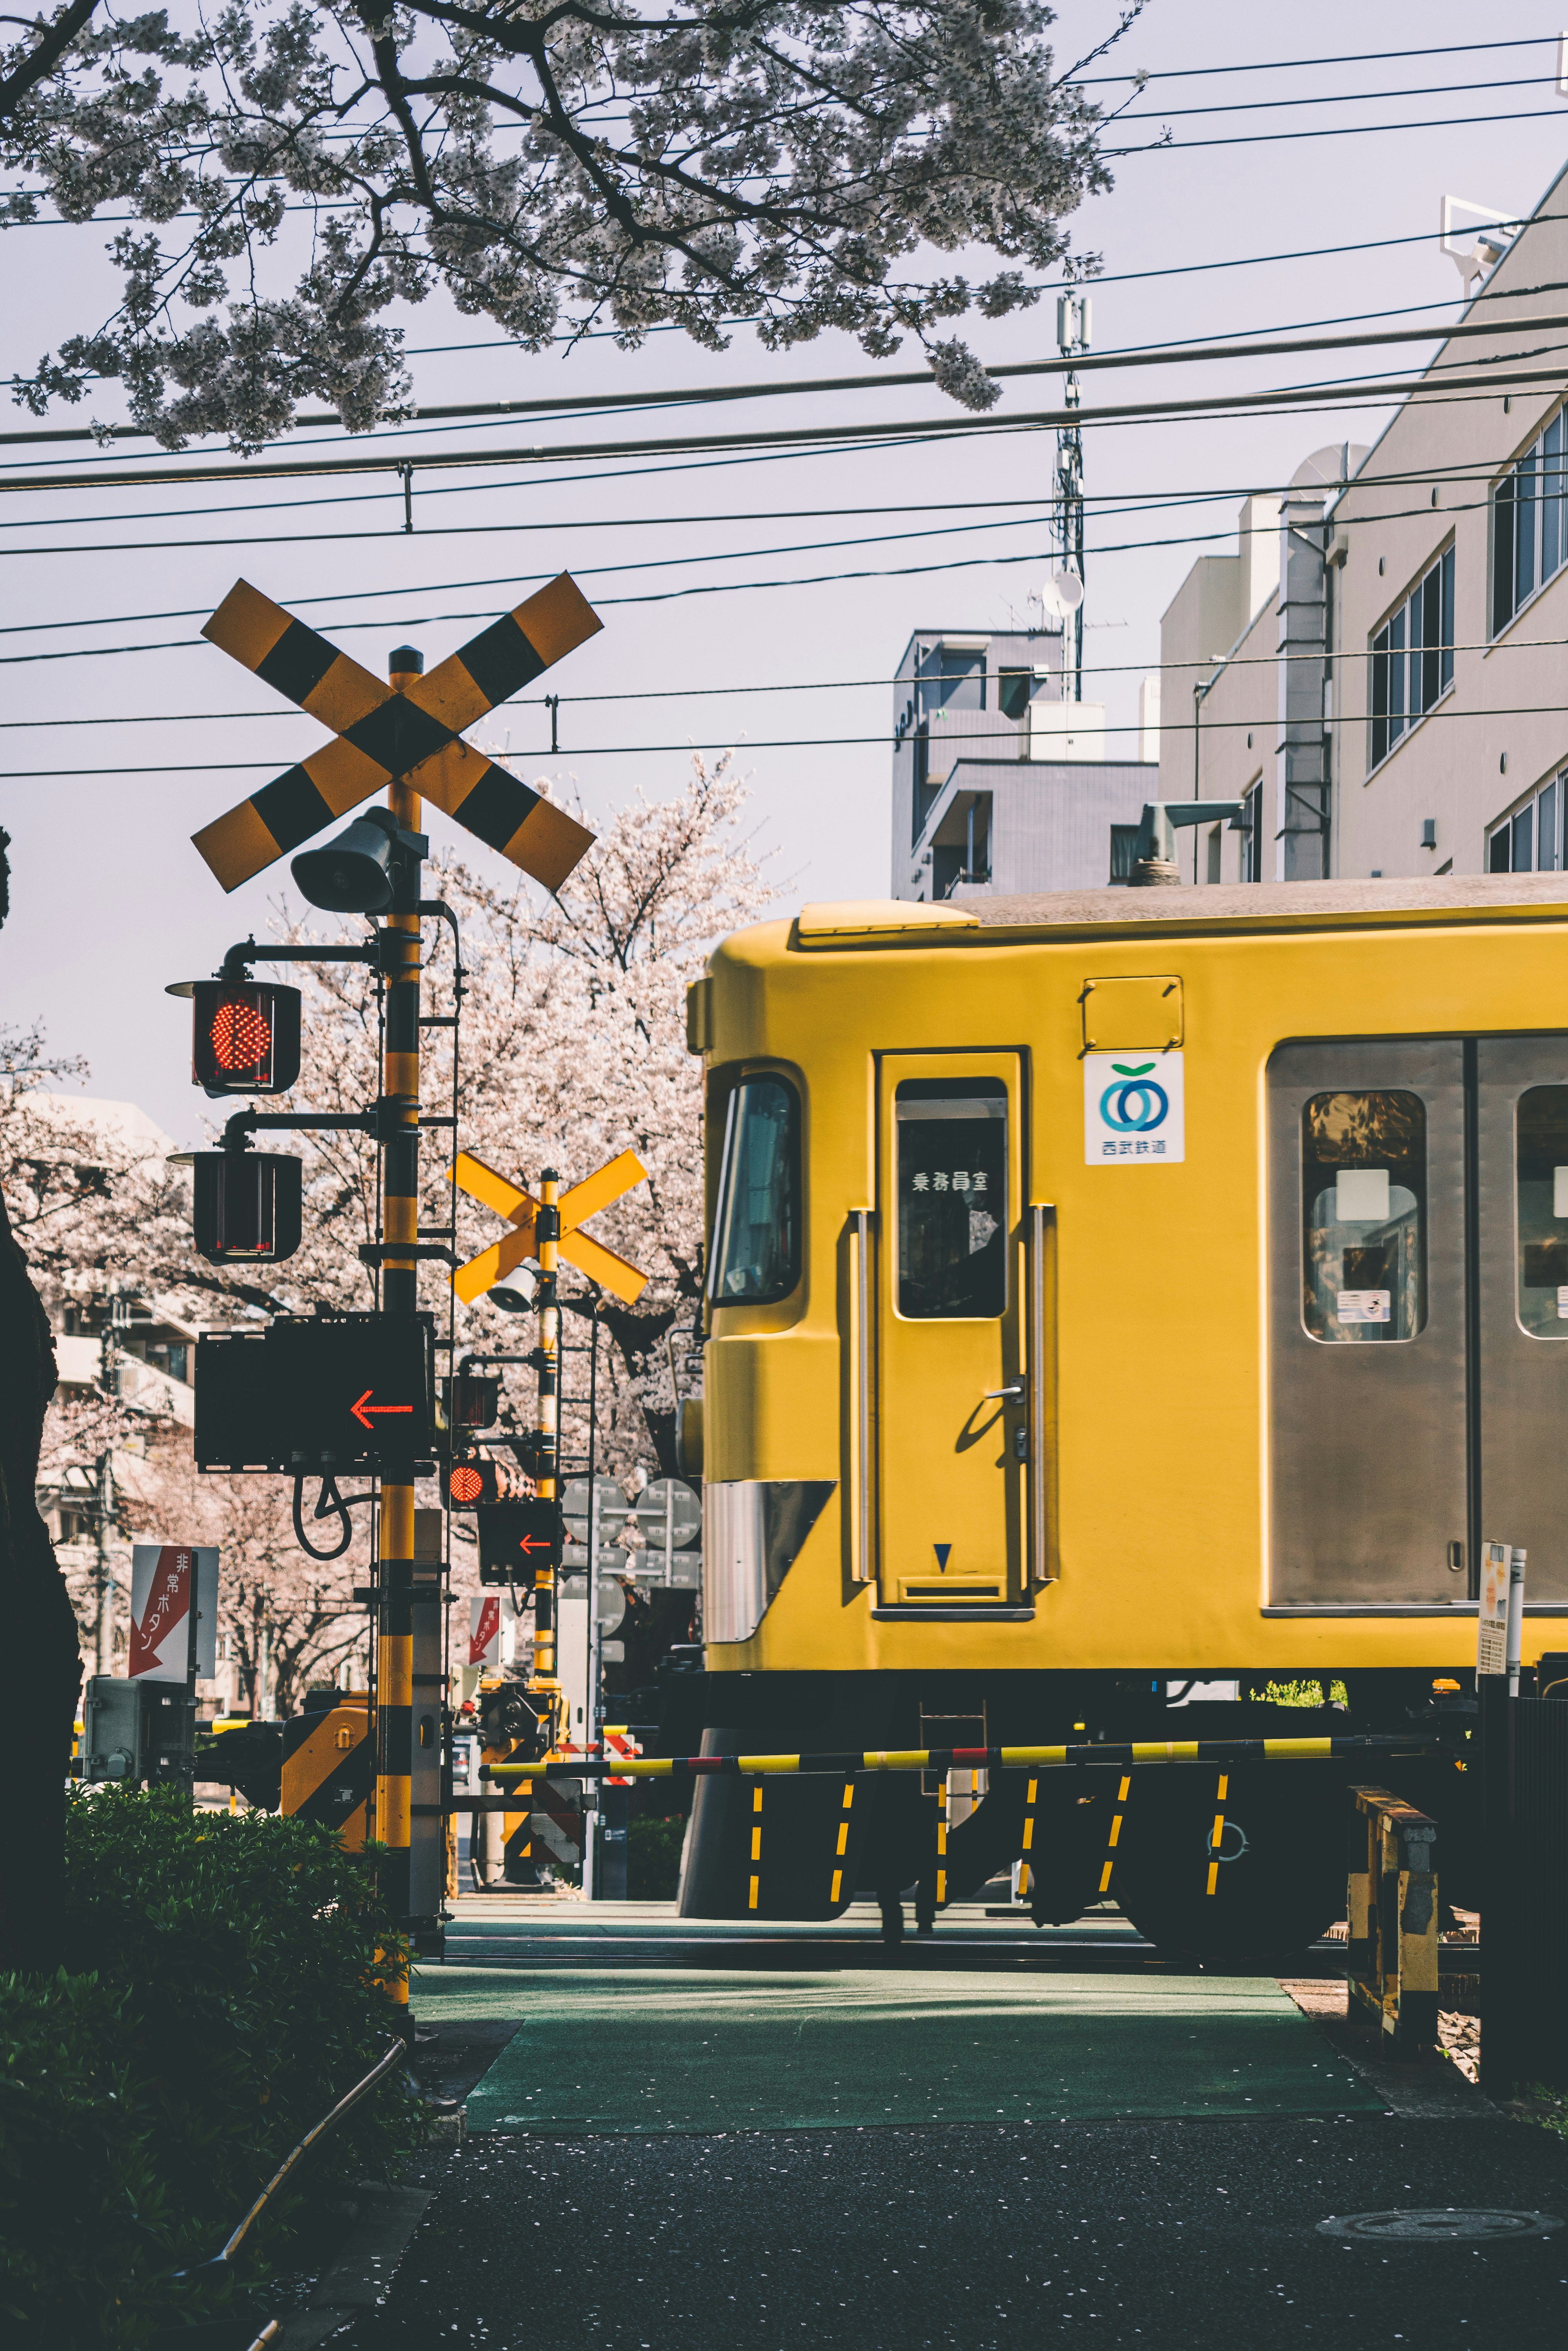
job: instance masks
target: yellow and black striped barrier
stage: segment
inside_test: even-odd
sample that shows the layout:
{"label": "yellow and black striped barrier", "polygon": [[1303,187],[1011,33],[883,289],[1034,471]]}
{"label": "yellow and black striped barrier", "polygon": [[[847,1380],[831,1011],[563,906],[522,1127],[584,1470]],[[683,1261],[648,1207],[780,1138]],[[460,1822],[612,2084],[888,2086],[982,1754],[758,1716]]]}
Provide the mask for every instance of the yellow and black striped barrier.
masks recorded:
{"label": "yellow and black striped barrier", "polygon": [[348,1698],[327,1708],[286,1719],[282,1726],[283,1751],[280,1811],[336,1830],[347,1850],[361,1850],[366,1841],[369,1802],[373,1781],[373,1752],[368,1699]]}
{"label": "yellow and black striped barrier", "polygon": [[756,1755],[610,1758],[548,1756],[533,1761],[482,1767],[482,1777],[493,1781],[564,1777],[670,1778],[715,1776],[748,1777],[833,1772],[909,1771],[944,1773],[954,1769],[1050,1769],[1189,1763],[1225,1764],[1336,1760],[1397,1752],[1411,1756],[1433,1751],[1430,1740],[1418,1734],[1388,1733],[1355,1736],[1129,1742]]}

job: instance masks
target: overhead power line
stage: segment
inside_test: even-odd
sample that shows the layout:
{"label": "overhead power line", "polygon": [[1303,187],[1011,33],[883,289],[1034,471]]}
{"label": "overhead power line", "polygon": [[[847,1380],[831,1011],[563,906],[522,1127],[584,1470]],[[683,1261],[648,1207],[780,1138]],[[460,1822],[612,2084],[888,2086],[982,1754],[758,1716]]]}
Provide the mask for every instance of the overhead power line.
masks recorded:
{"label": "overhead power line", "polygon": [[[1568,328],[1568,314],[1530,315],[1521,319],[1472,319],[1441,327],[1374,329],[1358,334],[1149,345],[1106,352],[1001,363],[984,370],[994,381],[1074,371],[1079,374],[1158,365],[1195,364],[1271,356],[1291,356],[1411,343],[1543,332]],[[930,369],[770,382],[425,406],[408,412],[413,422],[458,422],[529,414],[547,417],[577,413],[726,403],[738,401],[909,388],[933,388]],[[52,427],[0,433],[0,445],[27,445],[101,440],[107,434],[117,441],[155,438],[148,428],[118,425],[104,427]],[[328,413],[301,416],[299,429],[340,425],[339,417]]]}
{"label": "overhead power line", "polygon": [[[1451,57],[1540,46],[1556,47],[1556,36],[1540,36],[1492,41],[1299,58],[1265,60],[1244,65],[1228,64],[1183,68],[1150,69],[1147,78],[1156,81],[1299,69],[1318,66],[1368,62],[1389,62],[1432,56]],[[1081,88],[1133,82],[1133,73],[1073,78],[1066,86]]]}
{"label": "overhead power line", "polygon": [[[822,737],[748,739],[744,735],[699,743],[691,741],[583,746],[554,753],[505,751],[500,756],[538,768],[556,759],[718,751],[748,752],[764,749],[875,747],[898,747],[893,728],[871,734]],[[63,769],[0,771],[0,780],[49,781],[106,777],[260,771],[275,762],[252,760],[95,767]],[[1107,724],[1094,730],[1109,737],[1220,732],[1258,728],[1259,719],[1170,719],[1147,727],[1140,721]],[[1507,716],[1532,715],[1559,716],[1560,705],[1433,709],[1417,721],[1424,726],[1438,721],[1491,720]],[[963,737],[963,747],[988,742],[1005,742],[1016,748],[1022,730],[1016,726],[990,734]],[[1336,722],[1348,727],[1370,724],[1371,713],[1342,714]],[[1077,705],[1055,703],[1052,708],[1067,709]],[[1064,764],[1044,760],[1034,764]]]}
{"label": "overhead power line", "polygon": [[[1422,381],[1354,378],[1231,394],[1028,413],[867,424],[762,428],[749,433],[650,438],[630,442],[560,444],[510,448],[305,458],[262,457],[241,463],[151,468],[134,476],[135,483],[174,484],[471,467],[651,455],[684,452],[839,445],[846,448],[874,440],[888,444],[1143,421],[1158,417],[1208,416],[1278,409],[1358,406],[1421,400],[1428,389]],[[1431,388],[1434,396],[1470,393],[1490,397],[1563,381],[1560,367],[1471,377],[1452,375]],[[0,492],[60,490],[123,484],[128,475],[0,473]]]}
{"label": "overhead power line", "polygon": [[1142,147],[1101,151],[1107,162],[1144,153],[1170,153],[1246,144],[1271,143],[1438,128],[1460,128],[1561,117],[1561,106],[1462,117],[1321,126],[1291,131],[1235,134],[1204,139],[1151,142]]}

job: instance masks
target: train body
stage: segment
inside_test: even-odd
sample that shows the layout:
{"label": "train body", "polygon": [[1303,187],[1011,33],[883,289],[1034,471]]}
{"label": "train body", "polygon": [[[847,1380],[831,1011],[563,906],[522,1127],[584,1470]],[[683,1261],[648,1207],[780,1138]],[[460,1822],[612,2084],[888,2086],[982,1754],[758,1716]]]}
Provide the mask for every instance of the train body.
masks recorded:
{"label": "train body", "polygon": [[[823,905],[731,936],[691,993],[690,1040],[706,1058],[709,1264],[704,1388],[704,1672],[691,1686],[709,1751],[830,1750],[1403,1729],[1452,1712],[1473,1688],[1480,1546],[1492,1538],[1528,1551],[1524,1658],[1568,1643],[1568,917],[1561,875],[1126,891],[940,904]],[[1031,1808],[1022,1772],[944,1788],[929,1774],[867,1777],[846,1814],[839,1781],[768,1782],[759,1824],[747,1784],[714,1777],[700,1788],[681,1885],[689,1912],[827,1917],[860,1891],[931,1890],[938,1811],[946,1811],[950,1898],[1016,1859],[1028,1813],[1035,1916],[1072,1917],[1100,1884],[1116,1773],[1058,1773]],[[1203,1947],[1295,1938],[1340,1914],[1343,1771],[1306,1764],[1241,1771],[1216,1849],[1214,1777],[1195,1767],[1144,1775],[1127,1804],[1117,1894],[1156,1938]],[[1405,1766],[1400,1790],[1438,1811],[1457,1865],[1466,1832],[1462,1753]]]}

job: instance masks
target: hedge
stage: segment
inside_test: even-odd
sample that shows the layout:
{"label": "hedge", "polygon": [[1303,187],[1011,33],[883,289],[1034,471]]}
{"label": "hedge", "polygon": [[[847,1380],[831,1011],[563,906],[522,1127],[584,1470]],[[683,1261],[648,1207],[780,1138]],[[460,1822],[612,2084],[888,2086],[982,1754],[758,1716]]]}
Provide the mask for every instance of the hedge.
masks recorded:
{"label": "hedge", "polygon": [[[289,2149],[376,2061],[393,2021],[388,1991],[407,1963],[406,1949],[377,1901],[371,1861],[344,1853],[330,1832],[277,1814],[196,1813],[175,1792],[103,1789],[75,1796],[68,1812],[65,1971],[47,1985],[0,1978],[0,2033],[18,2049],[0,2109],[0,2254],[13,2273],[8,2314],[52,2351],[135,2346],[192,2299],[167,2273],[214,2252]],[[307,2158],[300,2189],[266,2218],[252,2262],[286,2241],[291,2201],[329,2199],[365,2176],[384,2176],[416,2141],[419,2120],[404,2080],[396,2074]],[[71,2174],[84,2143],[93,2150],[87,2179]],[[60,2296],[67,2272],[74,2311],[63,2319]],[[43,2183],[69,2177],[70,2194],[56,2196]]]}

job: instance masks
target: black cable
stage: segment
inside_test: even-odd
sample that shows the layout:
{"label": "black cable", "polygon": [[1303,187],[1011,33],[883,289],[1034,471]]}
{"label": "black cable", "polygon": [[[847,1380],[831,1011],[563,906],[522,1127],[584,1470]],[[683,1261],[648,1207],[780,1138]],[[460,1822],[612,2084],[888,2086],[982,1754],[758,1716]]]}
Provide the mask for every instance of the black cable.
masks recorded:
{"label": "black cable", "polygon": [[1485,90],[1553,86],[1555,76],[1548,73],[1490,81],[1448,85],[1419,86],[1371,91],[1355,90],[1270,99],[1242,99],[1191,108],[1158,109],[1148,114],[1118,112],[1113,119],[1116,123],[1161,120],[1239,112],[1246,113],[1314,105],[1334,105],[1441,95],[1468,95]]}
{"label": "black cable", "polygon": [[1210,139],[1153,141],[1140,148],[1100,151],[1106,161],[1123,160],[1137,154],[1177,152],[1240,145],[1385,133],[1431,128],[1459,128],[1560,117],[1561,107],[1461,117],[1348,125],[1326,125],[1296,131],[1223,136]]}
{"label": "black cable", "polygon": [[[1455,56],[1538,46],[1554,46],[1557,37],[1541,36],[1474,43],[1289,59],[1270,59],[1244,65],[1211,65],[1199,68],[1150,69],[1147,80],[1188,78],[1279,70],[1293,70],[1314,66],[1366,62],[1384,62],[1431,56]],[[1064,86],[1078,88],[1132,82],[1134,74],[1089,77]]]}
{"label": "black cable", "polygon": [[[748,753],[761,749],[877,747],[898,748],[897,732],[890,727],[877,733],[852,737],[750,739],[733,737],[707,742],[691,741],[575,747],[561,758],[722,752]],[[1437,718],[1486,720],[1516,716],[1561,715],[1561,703],[1547,705],[1445,709],[1439,704],[1420,716],[1423,726]],[[111,768],[47,771],[26,770],[0,775],[0,780],[23,777],[40,783],[87,777],[192,772],[183,767],[140,768]],[[1193,731],[1193,721],[1171,718],[1147,726],[1140,721],[1097,723],[1094,732],[1106,736],[1135,736],[1148,733],[1183,734]],[[1017,746],[1021,737],[1017,726],[985,735],[966,735],[948,740],[948,747],[962,757],[972,745],[994,741]],[[1199,722],[1202,732],[1267,728],[1271,721],[1255,716],[1230,721],[1207,716]],[[1225,668],[1253,664],[1224,661],[1212,664],[1206,663],[1135,665],[1150,675],[1164,669],[1186,673],[1212,666],[1216,675]],[[251,762],[203,763],[200,771],[213,773],[255,768],[264,763]],[[1349,726],[1369,724],[1372,714],[1340,713],[1335,723]],[[517,753],[502,755],[528,762],[536,768],[546,755]],[[1369,653],[1341,653],[1331,658],[1343,662],[1371,658]],[[1076,705],[1052,703],[1051,709],[1066,709]],[[1302,656],[1323,662],[1324,655]],[[1496,650],[1491,647],[1452,650]],[[1062,764],[1046,760],[1034,764]],[[1539,642],[1529,649],[1541,650]]]}
{"label": "black cable", "polygon": [[342,1557],[351,1545],[354,1531],[349,1512],[356,1505],[374,1501],[373,1492],[368,1491],[345,1498],[340,1495],[335,1479],[329,1474],[322,1478],[313,1519],[337,1517],[341,1523],[341,1538],[332,1550],[318,1549],[306,1533],[303,1516],[303,1497],[306,1479],[303,1475],[295,1479],[293,1497],[293,1527],[297,1542],[310,1558],[327,1563]]}

